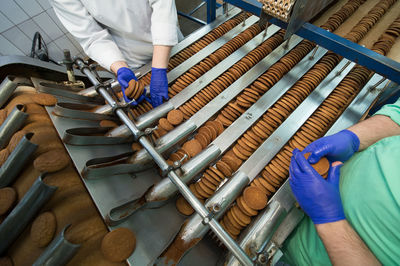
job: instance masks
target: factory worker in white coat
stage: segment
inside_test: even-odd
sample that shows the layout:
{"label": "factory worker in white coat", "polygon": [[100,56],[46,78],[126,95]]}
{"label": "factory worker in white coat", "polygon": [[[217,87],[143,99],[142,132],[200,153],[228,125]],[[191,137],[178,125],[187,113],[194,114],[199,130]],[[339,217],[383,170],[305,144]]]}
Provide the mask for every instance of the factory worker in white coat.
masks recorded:
{"label": "factory worker in white coat", "polygon": [[[61,22],[82,46],[86,54],[102,66],[115,74],[123,89],[127,88],[130,80],[137,80],[132,70],[145,64],[152,60],[152,73],[150,87],[151,102],[154,108],[168,98],[168,92],[167,69],[171,47],[178,43],[178,34],[177,13],[174,0],[49,0]],[[143,94],[137,101],[141,102],[144,98]]]}

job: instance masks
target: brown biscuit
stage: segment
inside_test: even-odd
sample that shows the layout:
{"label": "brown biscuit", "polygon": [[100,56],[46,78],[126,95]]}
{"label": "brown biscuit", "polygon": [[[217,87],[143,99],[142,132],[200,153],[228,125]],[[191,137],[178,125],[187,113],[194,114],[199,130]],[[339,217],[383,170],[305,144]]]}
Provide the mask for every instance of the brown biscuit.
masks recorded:
{"label": "brown biscuit", "polygon": [[268,200],[267,196],[259,189],[255,187],[248,187],[244,190],[243,194],[243,198],[245,203],[251,208],[255,210],[259,210],[263,209],[266,205]]}
{"label": "brown biscuit", "polygon": [[32,241],[33,242],[39,247],[44,247],[48,245],[50,243],[54,236],[57,226],[56,218],[53,212],[48,211],[43,213],[36,217],[36,218],[32,224],[30,234]]}
{"label": "brown biscuit", "polygon": [[57,98],[50,94],[44,93],[38,93],[32,95],[32,100],[36,103],[40,105],[49,106],[54,106],[57,102]]}
{"label": "brown biscuit", "polygon": [[[322,176],[327,175],[328,172],[330,167],[330,164],[327,158],[323,157],[316,163],[310,165]],[[304,156],[307,160],[311,153],[308,153],[304,154]]]}
{"label": "brown biscuit", "polygon": [[7,148],[6,148],[0,151],[0,167],[5,163],[8,158],[9,154],[10,154]]}
{"label": "brown biscuit", "polygon": [[7,148],[7,150],[9,151],[10,155],[11,153],[18,144],[25,134],[27,134],[28,133],[24,130],[20,130],[15,133],[14,134],[10,140],[8,145]]}
{"label": "brown biscuit", "polygon": [[170,131],[174,129],[173,125],[169,122],[168,121],[166,118],[161,118],[159,121],[159,127],[160,127],[165,130],[168,131]]}
{"label": "brown biscuit", "polygon": [[176,207],[179,212],[184,215],[188,216],[194,213],[194,210],[188,202],[181,196],[179,196],[176,202]]}
{"label": "brown biscuit", "polygon": [[119,125],[115,122],[110,120],[101,120],[99,124],[101,128],[102,127],[116,127]]}
{"label": "brown biscuit", "polygon": [[115,262],[121,262],[125,260],[132,254],[135,249],[136,245],[136,238],[134,233],[130,229],[126,228],[118,228],[106,234],[103,239],[101,245],[101,251],[105,258],[110,261]]}
{"label": "brown biscuit", "polygon": [[226,177],[230,177],[232,175],[233,171],[229,165],[225,162],[221,160],[216,163],[216,165],[217,169],[221,171]]}
{"label": "brown biscuit", "polygon": [[1,126],[6,119],[7,117],[7,111],[5,109],[1,109],[0,112],[0,124]]}
{"label": "brown biscuit", "polygon": [[198,140],[194,139],[191,140],[185,143],[182,147],[182,148],[191,158],[195,156],[202,151],[202,146]]}
{"label": "brown biscuit", "polygon": [[11,209],[15,202],[17,198],[17,194],[14,188],[10,187],[5,187],[0,189],[0,215],[2,215],[6,213]]}
{"label": "brown biscuit", "polygon": [[183,113],[179,110],[173,110],[169,112],[167,116],[167,120],[170,121],[168,122],[175,126],[181,124],[183,120]]}
{"label": "brown biscuit", "polygon": [[3,266],[13,266],[14,264],[12,260],[9,256],[3,256],[5,257],[0,257],[0,265]]}
{"label": "brown biscuit", "polygon": [[242,212],[238,206],[234,206],[232,209],[232,210],[235,215],[239,220],[247,225],[250,224],[251,220],[250,216],[249,216]]}
{"label": "brown biscuit", "polygon": [[60,170],[64,168],[68,165],[70,160],[68,155],[67,155],[63,149],[56,149],[52,150],[42,154],[34,160],[33,164],[35,168],[36,169],[41,172],[55,172]]}
{"label": "brown biscuit", "polygon": [[201,145],[203,149],[207,147],[208,143],[207,138],[204,134],[196,134],[194,138],[194,139],[198,140]]}

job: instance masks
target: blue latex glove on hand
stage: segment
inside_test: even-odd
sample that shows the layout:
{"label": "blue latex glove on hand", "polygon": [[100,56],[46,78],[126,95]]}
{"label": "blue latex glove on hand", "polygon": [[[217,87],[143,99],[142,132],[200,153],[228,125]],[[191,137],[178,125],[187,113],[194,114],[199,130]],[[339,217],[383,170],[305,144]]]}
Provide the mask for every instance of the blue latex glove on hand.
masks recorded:
{"label": "blue latex glove on hand", "polygon": [[126,67],[122,67],[118,69],[117,74],[117,79],[121,86],[121,89],[125,102],[129,103],[131,104],[129,105],[135,106],[137,105],[145,99],[145,93],[141,95],[138,99],[135,99],[135,102],[130,103],[132,100],[127,97],[125,91],[129,86],[129,82],[132,80],[138,81],[135,75],[132,70]]}
{"label": "blue latex glove on hand", "polygon": [[326,180],[308,163],[302,152],[297,149],[294,149],[289,169],[290,176],[289,181],[291,187],[294,195],[302,208],[315,224],[320,224],[334,222],[341,220],[346,219],[343,210],[342,201],[340,197],[339,186],[340,168],[342,164],[335,166],[331,166]]}
{"label": "blue latex glove on hand", "polygon": [[165,68],[154,68],[153,66],[152,70],[150,86],[150,91],[151,101],[153,108],[157,107],[163,103],[163,100],[167,100],[169,99],[168,94],[168,86],[167,73],[167,69]]}
{"label": "blue latex glove on hand", "polygon": [[319,224],[333,222],[345,219],[344,213],[339,190],[339,181],[341,164],[336,166],[331,166],[328,176],[326,180],[311,166],[305,158],[302,151],[301,153],[298,149],[294,149],[289,169],[290,176],[289,182],[293,192],[299,204],[315,224]]}
{"label": "blue latex glove on hand", "polygon": [[347,160],[359,149],[360,143],[358,136],[354,133],[348,130],[343,130],[333,135],[321,138],[313,142],[304,149],[302,153],[306,153],[310,152],[311,154],[307,160],[312,164],[317,162],[323,157],[325,157],[332,162],[337,161],[343,162]]}

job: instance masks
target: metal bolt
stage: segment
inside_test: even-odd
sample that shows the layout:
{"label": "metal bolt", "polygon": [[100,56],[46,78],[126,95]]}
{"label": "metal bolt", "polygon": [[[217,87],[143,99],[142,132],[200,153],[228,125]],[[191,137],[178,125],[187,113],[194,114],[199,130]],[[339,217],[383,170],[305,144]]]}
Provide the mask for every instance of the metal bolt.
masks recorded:
{"label": "metal bolt", "polygon": [[246,118],[247,119],[251,119],[253,116],[253,114],[251,113],[247,113]]}
{"label": "metal bolt", "polygon": [[337,76],[341,75],[344,70],[346,69],[351,62],[351,61],[348,60],[344,66],[336,73]]}
{"label": "metal bolt", "polygon": [[267,262],[267,258],[263,253],[259,253],[261,254],[258,254],[257,259],[258,262],[262,264],[265,264]]}
{"label": "metal bolt", "polygon": [[312,54],[309,58],[310,60],[314,59],[314,57],[319,47],[319,45],[317,45],[314,49]]}
{"label": "metal bolt", "polygon": [[217,203],[213,205],[212,210],[215,214],[216,213],[220,211],[221,209],[221,207],[219,203]]}
{"label": "metal bolt", "polygon": [[209,217],[205,217],[203,220],[204,225],[205,224],[208,224],[210,222],[210,218]]}

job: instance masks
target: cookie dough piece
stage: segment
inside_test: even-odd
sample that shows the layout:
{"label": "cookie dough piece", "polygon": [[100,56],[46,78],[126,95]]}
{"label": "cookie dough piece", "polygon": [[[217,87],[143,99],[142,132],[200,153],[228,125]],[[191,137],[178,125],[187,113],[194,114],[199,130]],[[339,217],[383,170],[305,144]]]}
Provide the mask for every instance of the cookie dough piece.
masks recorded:
{"label": "cookie dough piece", "polygon": [[36,93],[38,94],[33,94],[32,98],[34,102],[40,105],[49,106],[54,106],[57,102],[57,98],[50,94],[44,93]]}
{"label": "cookie dough piece", "polygon": [[48,211],[39,215],[34,221],[31,228],[30,234],[32,241],[33,242],[39,247],[44,247],[48,245],[52,240],[55,234],[57,224],[55,215],[52,212]]}
{"label": "cookie dough piece", "polygon": [[5,187],[0,189],[0,215],[2,215],[6,213],[11,209],[15,202],[17,198],[17,194],[14,188],[10,187]]}
{"label": "cookie dough piece", "polygon": [[69,158],[68,156],[63,149],[54,149],[43,154],[36,158],[33,163],[35,168],[36,169],[41,172],[55,172],[60,170],[66,167],[69,163]]}
{"label": "cookie dough piece", "polygon": [[127,259],[131,255],[135,249],[136,245],[136,238],[134,233],[130,229],[126,228],[118,228],[106,234],[103,239],[101,245],[101,250],[104,257],[110,261],[115,262],[120,262]]}

